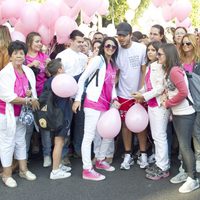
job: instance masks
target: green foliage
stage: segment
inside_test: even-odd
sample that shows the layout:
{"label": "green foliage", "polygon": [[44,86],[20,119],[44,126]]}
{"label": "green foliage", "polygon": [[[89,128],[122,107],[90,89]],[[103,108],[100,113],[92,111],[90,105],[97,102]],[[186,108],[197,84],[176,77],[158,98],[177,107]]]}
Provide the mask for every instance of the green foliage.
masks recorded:
{"label": "green foliage", "polygon": [[192,11],[190,17],[190,18],[192,22],[192,26],[195,27],[200,28],[200,4],[199,0],[190,0],[192,3]]}
{"label": "green foliage", "polygon": [[109,15],[105,18],[109,21],[112,21],[116,24],[125,20],[125,13],[128,9],[127,1],[125,0],[109,0],[110,4],[109,11]]}

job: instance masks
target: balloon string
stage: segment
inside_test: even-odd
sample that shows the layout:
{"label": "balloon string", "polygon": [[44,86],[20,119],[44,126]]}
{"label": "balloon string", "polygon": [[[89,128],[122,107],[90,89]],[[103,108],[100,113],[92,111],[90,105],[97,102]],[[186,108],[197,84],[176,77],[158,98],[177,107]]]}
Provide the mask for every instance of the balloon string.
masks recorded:
{"label": "balloon string", "polygon": [[[134,99],[135,98],[130,98],[132,99],[129,99],[124,102],[120,104],[121,106],[126,103]],[[112,105],[112,103],[107,101],[107,100],[100,96],[101,99],[111,105]]]}

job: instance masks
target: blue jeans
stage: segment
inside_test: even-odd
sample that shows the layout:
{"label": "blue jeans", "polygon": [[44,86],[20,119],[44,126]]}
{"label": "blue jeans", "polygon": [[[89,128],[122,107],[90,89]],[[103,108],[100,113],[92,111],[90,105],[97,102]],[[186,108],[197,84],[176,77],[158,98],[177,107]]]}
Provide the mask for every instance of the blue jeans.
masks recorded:
{"label": "blue jeans", "polygon": [[173,115],[173,123],[176,133],[179,144],[180,154],[181,152],[183,163],[183,167],[188,174],[188,176],[192,178],[192,179],[196,178],[195,159],[194,153],[191,146],[192,135],[193,131],[193,127],[195,119],[195,114],[191,114],[189,115],[183,115],[179,116],[177,115]]}
{"label": "blue jeans", "polygon": [[81,154],[81,147],[83,138],[84,130],[84,117],[85,119],[83,108],[83,104],[82,102],[82,107],[80,111],[79,111],[75,114],[73,116],[71,128],[71,133],[73,146],[76,153]]}
{"label": "blue jeans", "polygon": [[51,156],[51,152],[52,150],[51,145],[52,147],[51,135],[50,131],[46,130],[42,130],[42,129],[40,130],[42,143],[43,156]]}

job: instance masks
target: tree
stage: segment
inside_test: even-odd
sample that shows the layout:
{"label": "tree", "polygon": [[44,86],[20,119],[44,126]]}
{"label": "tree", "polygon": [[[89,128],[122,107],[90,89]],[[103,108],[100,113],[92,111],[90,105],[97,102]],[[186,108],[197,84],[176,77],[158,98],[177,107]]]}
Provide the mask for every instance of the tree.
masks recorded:
{"label": "tree", "polygon": [[199,0],[191,0],[192,4],[192,11],[190,17],[192,22],[192,26],[198,28],[200,28],[200,5]]}

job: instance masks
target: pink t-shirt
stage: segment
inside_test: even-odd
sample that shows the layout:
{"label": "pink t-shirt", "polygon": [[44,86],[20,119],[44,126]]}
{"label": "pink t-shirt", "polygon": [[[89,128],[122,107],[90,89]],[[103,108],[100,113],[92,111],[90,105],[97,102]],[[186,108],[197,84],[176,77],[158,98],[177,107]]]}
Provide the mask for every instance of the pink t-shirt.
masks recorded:
{"label": "pink t-shirt", "polygon": [[[147,88],[147,91],[151,91],[153,89],[152,86],[150,78],[151,70],[150,66],[149,69],[145,77],[145,84]],[[155,97],[151,99],[147,102],[148,106],[153,107],[159,106],[158,105],[156,98]]]}
{"label": "pink t-shirt", "polygon": [[194,64],[194,62],[190,64],[185,63],[184,65],[183,63],[183,66],[184,70],[188,72],[192,72],[194,67],[195,62]]}
{"label": "pink t-shirt", "polygon": [[115,83],[116,72],[116,68],[111,66],[111,64],[108,64],[107,67],[106,72],[105,79],[101,93],[100,98],[99,96],[98,102],[95,102],[88,99],[86,95],[86,97],[84,103],[84,107],[91,108],[100,111],[105,111],[109,110],[110,106],[110,103],[112,99],[112,93],[113,87]]}
{"label": "pink t-shirt", "polygon": [[40,96],[42,92],[44,84],[44,82],[45,82],[47,78],[46,79],[45,68],[45,62],[48,57],[49,59],[48,55],[45,54],[41,52],[38,52],[37,56],[35,57],[31,57],[28,55],[26,55],[26,64],[30,64],[31,63],[35,60],[41,61],[40,62],[40,72],[36,77],[36,87],[37,95]]}
{"label": "pink t-shirt", "polygon": [[[24,97],[26,96],[26,92],[29,86],[27,77],[26,76],[23,72],[23,74],[19,74],[17,71],[17,70],[14,69],[16,77],[16,79],[14,87],[14,91],[17,95],[19,97]],[[21,111],[21,105],[14,105],[14,114],[15,116],[19,116]],[[6,104],[4,101],[0,100],[0,112],[1,114],[5,114],[5,110]]]}

